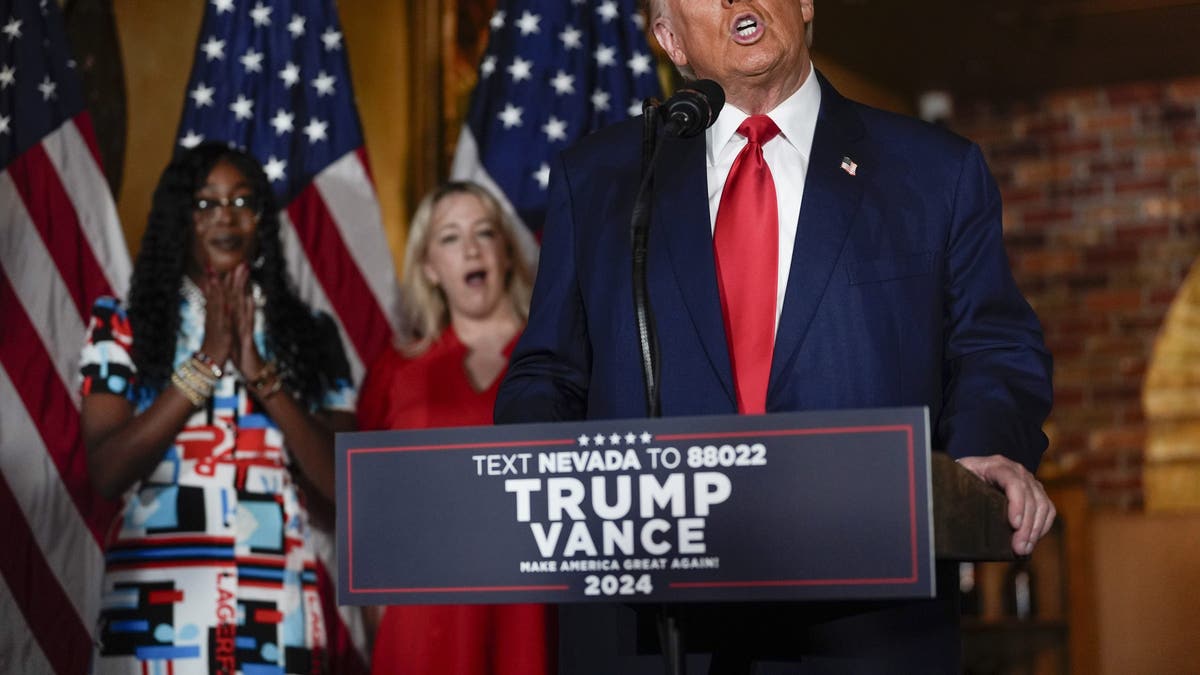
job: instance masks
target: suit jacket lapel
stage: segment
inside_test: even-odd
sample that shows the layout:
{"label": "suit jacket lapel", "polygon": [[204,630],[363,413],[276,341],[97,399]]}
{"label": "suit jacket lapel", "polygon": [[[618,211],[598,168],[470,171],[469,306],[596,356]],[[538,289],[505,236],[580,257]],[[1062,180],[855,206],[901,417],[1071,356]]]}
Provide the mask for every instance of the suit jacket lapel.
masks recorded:
{"label": "suit jacket lapel", "polygon": [[[736,406],[736,401],[716,278],[709,211],[705,151],[705,136],[701,135],[688,139],[664,138],[656,166],[652,221],[651,247],[655,241],[654,230],[663,233],[672,268],[694,328],[732,404]],[[668,334],[660,329],[659,336],[664,349],[671,348],[665,338]]]}
{"label": "suit jacket lapel", "polygon": [[787,385],[793,362],[830,280],[861,199],[863,178],[850,175],[841,165],[843,157],[857,157],[856,148],[863,134],[862,124],[854,110],[823,77],[817,74],[822,90],[822,99],[808,168],[785,298],[777,331],[768,390],[768,411],[774,394]]}

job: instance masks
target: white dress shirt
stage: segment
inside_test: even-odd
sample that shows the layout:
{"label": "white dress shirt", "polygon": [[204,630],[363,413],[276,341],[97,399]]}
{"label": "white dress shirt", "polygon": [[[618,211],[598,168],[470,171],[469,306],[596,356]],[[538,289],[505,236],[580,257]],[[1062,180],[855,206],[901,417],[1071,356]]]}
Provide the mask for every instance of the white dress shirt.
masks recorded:
{"label": "white dress shirt", "polygon": [[[763,153],[775,184],[778,206],[779,230],[776,323],[777,329],[785,296],[806,177],[821,98],[821,90],[814,71],[810,72],[803,85],[793,94],[767,114],[782,132],[763,146]],[[750,115],[727,102],[716,121],[706,132],[707,183],[709,196],[710,227],[714,229],[723,188],[735,159],[748,141],[736,131]]]}

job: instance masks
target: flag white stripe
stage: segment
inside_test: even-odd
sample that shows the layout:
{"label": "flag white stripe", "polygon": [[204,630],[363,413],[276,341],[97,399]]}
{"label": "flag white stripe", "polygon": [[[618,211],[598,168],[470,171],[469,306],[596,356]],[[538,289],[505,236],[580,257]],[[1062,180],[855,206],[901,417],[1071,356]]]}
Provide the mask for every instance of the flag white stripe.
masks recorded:
{"label": "flag white stripe", "polygon": [[0,211],[0,264],[10,281],[41,341],[49,353],[58,374],[78,410],[80,402],[75,383],[77,365],[86,327],[75,308],[74,300],[24,204],[10,173],[4,170],[0,175],[0,204],[9,205]]}
{"label": "flag white stripe", "polygon": [[451,180],[474,182],[487,188],[497,199],[516,224],[518,247],[532,269],[536,269],[539,253],[539,246],[531,231],[524,223],[503,191],[486,170],[479,158],[477,143],[469,126],[464,125],[459,135],[450,173]]}
{"label": "flag white stripe", "polygon": [[363,275],[391,329],[395,332],[398,313],[398,290],[389,246],[384,233],[381,216],[371,182],[356,152],[350,152],[318,174],[314,179],[314,183],[340,233],[342,239],[352,259]]}
{"label": "flag white stripe", "polygon": [[43,139],[42,144],[61,181],[77,215],[81,230],[116,297],[125,298],[131,274],[131,266],[127,246],[123,236],[115,206],[102,172],[74,121],[67,121],[63,126]]}
{"label": "flag white stripe", "polygon": [[0,475],[4,476],[44,557],[89,633],[93,633],[99,609],[101,577],[104,565],[102,552],[71,498],[33,421],[21,401],[20,396],[6,370],[0,367],[0,400],[8,402],[0,406]]}
{"label": "flag white stripe", "polygon": [[33,635],[4,577],[0,574],[0,616],[4,616],[3,627],[0,631],[0,672],[27,675],[56,675],[51,664],[47,659]]}
{"label": "flag white stripe", "polygon": [[312,309],[327,312],[336,323],[340,332],[344,349],[350,366],[352,378],[356,385],[361,383],[364,372],[363,361],[357,350],[354,342],[350,340],[338,312],[333,308],[311,265],[285,209],[279,213],[280,225],[280,237],[288,269],[298,294]]}

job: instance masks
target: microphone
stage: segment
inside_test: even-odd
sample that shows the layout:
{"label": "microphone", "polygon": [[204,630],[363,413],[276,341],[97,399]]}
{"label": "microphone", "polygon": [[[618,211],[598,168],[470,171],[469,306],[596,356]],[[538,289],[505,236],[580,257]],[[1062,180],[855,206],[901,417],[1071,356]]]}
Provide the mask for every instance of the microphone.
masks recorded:
{"label": "microphone", "polygon": [[678,90],[658,108],[660,113],[667,122],[665,129],[668,134],[683,138],[691,137],[705,130],[715,122],[725,102],[725,94],[720,85],[712,80],[705,79],[687,83],[685,87]]}

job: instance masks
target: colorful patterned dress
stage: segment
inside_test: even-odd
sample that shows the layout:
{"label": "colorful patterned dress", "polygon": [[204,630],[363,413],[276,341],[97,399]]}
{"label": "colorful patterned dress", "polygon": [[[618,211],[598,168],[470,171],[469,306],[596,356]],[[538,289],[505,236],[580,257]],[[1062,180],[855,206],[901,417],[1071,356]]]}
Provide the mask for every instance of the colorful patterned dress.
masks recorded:
{"label": "colorful patterned dress", "polygon": [[[93,672],[150,674],[235,673],[254,675],[321,672],[326,635],[306,512],[291,478],[281,432],[257,406],[228,364],[208,404],[191,415],[156,469],[127,492],[124,511],[107,536],[105,580]],[[158,393],[141,386],[131,358],[132,334],[124,308],[110,297],[95,302],[81,362],[83,395],[100,392],[126,396],[141,413]],[[181,324],[173,363],[177,366],[200,348],[204,325],[203,295],[189,281],[180,297]],[[355,395],[347,369],[332,379],[321,406],[328,410],[354,411]],[[266,359],[261,307],[255,317],[255,341]]]}

